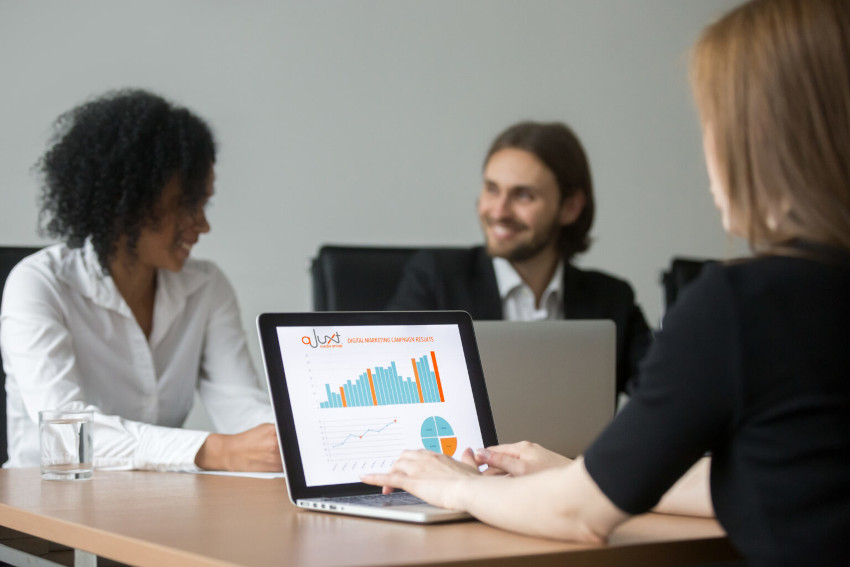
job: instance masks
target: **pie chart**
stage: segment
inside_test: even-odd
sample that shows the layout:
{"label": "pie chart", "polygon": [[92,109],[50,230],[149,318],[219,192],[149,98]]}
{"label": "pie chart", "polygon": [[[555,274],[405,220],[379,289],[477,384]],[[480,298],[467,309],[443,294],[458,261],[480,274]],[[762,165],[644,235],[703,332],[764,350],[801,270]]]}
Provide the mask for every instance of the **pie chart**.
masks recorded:
{"label": "pie chart", "polygon": [[453,456],[457,448],[457,439],[451,426],[444,418],[437,416],[432,416],[425,419],[421,427],[421,434],[423,446],[429,450],[438,453],[442,453],[448,456]]}

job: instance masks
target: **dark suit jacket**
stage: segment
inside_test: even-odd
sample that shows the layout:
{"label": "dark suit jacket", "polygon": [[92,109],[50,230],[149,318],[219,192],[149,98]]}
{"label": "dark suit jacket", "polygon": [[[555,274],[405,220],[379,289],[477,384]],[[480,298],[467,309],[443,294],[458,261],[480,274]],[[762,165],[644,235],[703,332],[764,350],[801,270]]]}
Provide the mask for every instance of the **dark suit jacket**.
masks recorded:
{"label": "dark suit jacket", "polygon": [[[387,306],[387,310],[425,310],[458,309],[468,311],[474,320],[503,320],[502,305],[492,261],[483,246],[468,249],[422,250],[409,259],[395,294]],[[604,273],[579,269],[567,263],[564,268],[563,297],[565,319],[610,319],[615,322],[617,330],[617,392],[626,391],[629,379],[637,374],[637,366],[650,345],[651,333],[641,310],[636,304],[633,290],[627,282]]]}

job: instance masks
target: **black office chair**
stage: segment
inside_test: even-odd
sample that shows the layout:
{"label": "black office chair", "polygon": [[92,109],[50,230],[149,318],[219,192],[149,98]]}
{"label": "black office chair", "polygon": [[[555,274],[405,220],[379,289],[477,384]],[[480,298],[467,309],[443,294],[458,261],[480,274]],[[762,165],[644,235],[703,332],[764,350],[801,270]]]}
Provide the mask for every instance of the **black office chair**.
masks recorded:
{"label": "black office chair", "polygon": [[420,248],[364,246],[347,246],[323,245],[311,264],[311,269],[314,311],[325,311],[383,310],[392,296],[401,277],[405,263]]}
{"label": "black office chair", "polygon": [[665,307],[665,311],[669,309],[683,289],[691,282],[698,277],[704,266],[715,262],[717,260],[676,257],[674,257],[668,269],[662,272],[661,281],[664,289]]}
{"label": "black office chair", "polygon": [[[4,247],[0,246],[0,301],[2,301],[2,292],[7,278],[13,267],[25,257],[38,251],[41,248],[33,247]],[[0,357],[0,464],[4,463],[8,458],[7,449],[7,427],[6,404],[5,375],[2,364],[2,357]]]}

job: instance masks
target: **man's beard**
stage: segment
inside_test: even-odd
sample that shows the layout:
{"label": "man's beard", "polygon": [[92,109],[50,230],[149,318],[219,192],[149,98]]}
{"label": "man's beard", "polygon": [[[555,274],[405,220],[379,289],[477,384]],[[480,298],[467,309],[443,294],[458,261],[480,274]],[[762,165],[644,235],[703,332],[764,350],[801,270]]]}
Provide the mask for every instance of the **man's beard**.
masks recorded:
{"label": "man's beard", "polygon": [[[536,256],[548,247],[554,242],[556,243],[560,235],[561,225],[554,220],[543,238],[532,239],[530,242],[519,244],[512,249],[504,252],[496,251],[487,241],[487,252],[492,257],[500,257],[512,262],[522,262],[530,259]],[[526,225],[519,225],[520,228],[526,228]]]}

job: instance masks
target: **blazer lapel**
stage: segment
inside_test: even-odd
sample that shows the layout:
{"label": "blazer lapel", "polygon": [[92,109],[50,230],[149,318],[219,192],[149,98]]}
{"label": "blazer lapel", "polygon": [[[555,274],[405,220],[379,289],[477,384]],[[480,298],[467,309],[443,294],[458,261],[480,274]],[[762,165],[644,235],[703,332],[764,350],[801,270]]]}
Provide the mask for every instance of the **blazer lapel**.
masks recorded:
{"label": "blazer lapel", "polygon": [[472,300],[475,306],[475,311],[479,314],[477,319],[486,320],[503,320],[502,302],[499,292],[492,260],[486,252],[485,248],[480,247],[476,250],[477,254],[475,265],[476,273],[472,275],[475,282],[473,289],[479,289],[480,293],[473,293]]}
{"label": "blazer lapel", "polygon": [[581,317],[580,308],[585,302],[580,284],[580,271],[568,262],[565,262],[563,273],[563,306],[565,319],[573,319]]}

